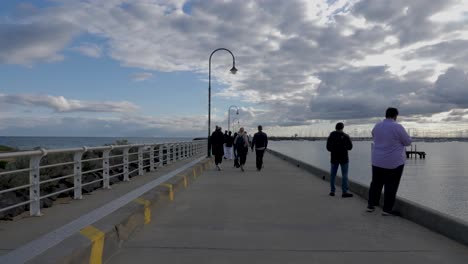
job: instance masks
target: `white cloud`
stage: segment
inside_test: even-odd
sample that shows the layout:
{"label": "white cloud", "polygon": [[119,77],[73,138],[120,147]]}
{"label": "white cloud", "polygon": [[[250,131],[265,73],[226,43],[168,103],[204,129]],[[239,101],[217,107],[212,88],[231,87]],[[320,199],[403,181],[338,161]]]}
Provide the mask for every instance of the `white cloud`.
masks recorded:
{"label": "white cloud", "polygon": [[105,101],[101,102],[84,101],[68,99],[62,96],[41,95],[21,94],[10,95],[4,94],[0,94],[0,102],[6,104],[39,107],[45,107],[60,113],[73,112],[114,112],[121,113],[134,112],[138,110],[138,106],[128,101],[112,102]]}
{"label": "white cloud", "polygon": [[136,81],[144,81],[149,79],[152,78],[153,74],[148,72],[142,72],[140,73],[136,73],[132,75],[132,79]]}
{"label": "white cloud", "polygon": [[102,53],[102,49],[101,46],[98,45],[93,43],[82,43],[81,45],[74,47],[71,49],[77,51],[86,56],[97,58],[101,57]]}

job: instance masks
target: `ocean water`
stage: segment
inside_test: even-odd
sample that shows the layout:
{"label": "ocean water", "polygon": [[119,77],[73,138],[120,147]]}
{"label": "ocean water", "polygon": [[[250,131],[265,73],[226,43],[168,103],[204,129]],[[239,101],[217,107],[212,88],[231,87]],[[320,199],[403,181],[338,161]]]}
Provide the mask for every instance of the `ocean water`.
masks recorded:
{"label": "ocean water", "polygon": [[[426,159],[407,159],[400,185],[397,195],[468,222],[468,142],[416,142],[415,144],[418,150],[427,152]],[[326,141],[274,141],[268,144],[270,148],[325,170],[330,170],[330,155],[326,148]],[[349,179],[369,186],[371,179],[371,141],[358,141],[353,143],[353,148],[349,153],[350,160],[349,167]],[[328,188],[324,192],[329,192]]]}
{"label": "ocean water", "polygon": [[86,146],[90,147],[111,144],[117,141],[126,139],[131,144],[144,144],[167,142],[189,141],[193,138],[172,138],[140,137],[22,137],[0,136],[0,145],[3,145],[17,148],[21,150],[30,150],[36,147],[40,147],[48,149],[70,148]]}

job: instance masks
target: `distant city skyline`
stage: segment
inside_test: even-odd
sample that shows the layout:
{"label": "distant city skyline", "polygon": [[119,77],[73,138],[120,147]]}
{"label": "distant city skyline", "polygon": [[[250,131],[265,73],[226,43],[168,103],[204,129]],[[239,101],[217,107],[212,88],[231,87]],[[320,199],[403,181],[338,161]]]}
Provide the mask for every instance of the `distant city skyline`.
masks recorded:
{"label": "distant city skyline", "polygon": [[235,105],[240,108],[239,115],[231,115],[252,134],[260,123],[269,135],[286,136],[297,134],[316,136],[325,135],[332,131],[336,122],[345,122],[345,131],[355,136],[369,134],[374,124],[382,119],[386,108],[392,105],[400,110],[399,120],[415,135],[468,137],[468,0],[429,1],[377,0],[206,1],[201,0],[99,0],[89,1],[14,0],[0,2],[0,136],[37,136],[206,137],[208,93],[208,58],[213,49],[229,48],[236,58],[237,75],[230,74],[231,56],[220,51],[214,55],[212,63],[212,127],[219,125],[227,129],[228,106]]}

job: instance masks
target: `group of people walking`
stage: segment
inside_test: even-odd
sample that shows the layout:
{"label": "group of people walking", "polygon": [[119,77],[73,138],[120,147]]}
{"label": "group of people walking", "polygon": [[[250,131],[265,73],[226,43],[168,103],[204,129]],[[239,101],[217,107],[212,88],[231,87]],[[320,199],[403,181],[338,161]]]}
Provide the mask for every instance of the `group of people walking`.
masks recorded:
{"label": "group of people walking", "polygon": [[[391,107],[386,110],[385,119],[375,125],[372,131],[373,142],[372,155],[372,180],[370,184],[369,195],[367,211],[372,213],[379,204],[382,190],[385,186],[384,201],[382,215],[400,215],[393,208],[395,201],[406,158],[405,153],[405,147],[411,145],[412,140],[402,125],[396,122],[399,113],[397,109]],[[268,137],[263,131],[262,126],[258,126],[258,131],[253,137],[252,141],[242,126],[238,132],[231,136],[231,131],[226,131],[223,135],[221,127],[216,126],[215,130],[210,137],[210,141],[212,152],[215,157],[216,169],[221,170],[220,164],[222,163],[223,158],[231,160],[234,158],[234,166],[244,171],[244,168],[249,147],[256,152],[256,167],[259,172],[263,167],[263,156],[268,144]],[[327,140],[326,148],[330,153],[330,196],[335,196],[336,189],[335,183],[338,170],[341,166],[342,182],[341,180],[342,198],[348,198],[353,197],[353,194],[349,193],[348,178],[349,160],[348,151],[352,150],[353,146],[350,136],[344,132],[344,124],[340,122],[335,125],[335,131],[331,132]]]}
{"label": "group of people walking", "polygon": [[242,127],[235,133],[231,137],[232,131],[226,131],[223,135],[221,127],[217,126],[215,130],[212,134],[209,141],[213,155],[215,156],[215,163],[217,170],[222,170],[220,165],[224,159],[234,160],[234,167],[239,168],[244,171],[249,146],[253,153],[254,147],[256,152],[256,167],[259,172],[263,167],[263,156],[268,144],[268,139],[266,133],[262,132],[263,128],[259,124],[257,133],[255,133],[252,141],[243,127]]}
{"label": "group of people walking", "polygon": [[[382,190],[385,187],[382,215],[386,216],[393,215],[398,215],[400,214],[392,209],[395,203],[396,196],[406,159],[405,151],[405,147],[411,145],[412,140],[402,125],[396,122],[399,113],[397,109],[391,107],[386,110],[385,119],[375,125],[372,131],[373,142],[372,155],[372,180],[370,184],[369,195],[367,211],[372,213],[379,204]],[[344,124],[340,122],[336,124],[335,131],[331,132],[327,140],[326,148],[331,153],[330,186],[330,196],[335,196],[335,181],[338,168],[341,167],[342,177],[342,198],[353,197],[348,191],[348,176],[349,160],[348,153],[353,147],[350,136],[343,132]]]}

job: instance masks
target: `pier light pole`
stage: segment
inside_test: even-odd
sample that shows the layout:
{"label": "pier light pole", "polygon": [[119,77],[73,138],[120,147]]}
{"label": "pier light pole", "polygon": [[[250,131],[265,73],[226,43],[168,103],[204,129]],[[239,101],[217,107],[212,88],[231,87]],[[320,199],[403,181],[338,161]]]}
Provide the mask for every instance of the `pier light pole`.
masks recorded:
{"label": "pier light pole", "polygon": [[[237,118],[233,119],[233,130],[234,128],[235,122],[237,119],[238,128],[239,126],[239,120],[240,119]],[[235,131],[234,130],[234,132],[235,132]]]}
{"label": "pier light pole", "polygon": [[230,131],[230,118],[231,108],[236,108],[236,115],[239,115],[239,108],[237,106],[233,105],[231,105],[228,109],[228,131]]}
{"label": "pier light pole", "polygon": [[211,158],[210,149],[211,141],[210,143],[211,123],[211,59],[214,53],[220,50],[228,51],[231,55],[233,60],[233,65],[230,71],[232,74],[236,74],[237,70],[235,66],[235,58],[232,52],[229,50],[225,48],[219,48],[214,50],[211,54],[209,58],[209,78],[208,97],[208,139],[207,156]]}

